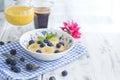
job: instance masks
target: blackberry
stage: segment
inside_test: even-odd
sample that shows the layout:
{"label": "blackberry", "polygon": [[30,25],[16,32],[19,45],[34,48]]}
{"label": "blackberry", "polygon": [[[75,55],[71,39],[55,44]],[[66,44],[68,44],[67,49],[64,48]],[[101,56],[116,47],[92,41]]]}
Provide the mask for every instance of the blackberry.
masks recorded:
{"label": "blackberry", "polygon": [[53,76],[52,76],[48,79],[51,80],[55,80],[57,79]]}
{"label": "blackberry", "polygon": [[58,42],[56,45],[56,48],[60,48],[61,46]]}
{"label": "blackberry", "polygon": [[22,57],[21,56],[20,61],[24,62],[26,60],[24,59],[26,58]]}
{"label": "blackberry", "polygon": [[68,74],[69,73],[65,70],[63,71],[61,72],[63,73],[61,73],[63,77],[67,76]]}
{"label": "blackberry", "polygon": [[41,50],[36,50],[36,52],[41,53]]}
{"label": "blackberry", "polygon": [[29,43],[30,46],[32,44],[35,43],[34,40],[30,40]]}
{"label": "blackberry", "polygon": [[54,53],[59,53],[60,51],[59,50],[55,50]]}
{"label": "blackberry", "polygon": [[14,72],[19,73],[21,70],[19,67],[15,66],[11,66],[11,70]]}
{"label": "blackberry", "polygon": [[26,69],[28,70],[32,70],[33,69],[33,65],[31,64],[26,64]]}
{"label": "blackberry", "polygon": [[10,50],[10,54],[13,55],[17,54],[16,53],[16,51],[17,50],[14,49]]}
{"label": "blackberry", "polygon": [[5,43],[2,41],[0,41],[0,45],[4,45]]}

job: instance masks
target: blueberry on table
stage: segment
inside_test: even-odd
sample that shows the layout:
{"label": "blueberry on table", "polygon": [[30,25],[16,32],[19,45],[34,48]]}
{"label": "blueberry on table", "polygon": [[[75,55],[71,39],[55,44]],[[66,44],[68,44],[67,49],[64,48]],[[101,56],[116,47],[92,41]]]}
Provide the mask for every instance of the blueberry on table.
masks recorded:
{"label": "blueberry on table", "polygon": [[6,42],[9,43],[11,43],[11,41]]}
{"label": "blueberry on table", "polygon": [[18,63],[14,60],[11,60],[10,65],[16,65]]}
{"label": "blueberry on table", "polygon": [[14,49],[10,50],[10,54],[13,55],[17,54],[16,53],[16,51],[17,50]]}
{"label": "blueberry on table", "polygon": [[28,70],[32,70],[33,69],[33,65],[31,64],[26,64],[26,69]]}
{"label": "blueberry on table", "polygon": [[61,46],[58,42],[56,45],[56,48],[60,48]]}
{"label": "blueberry on table", "polygon": [[35,43],[34,40],[30,40],[29,43],[30,46],[32,44]]}
{"label": "blueberry on table", "polygon": [[11,64],[12,59],[11,58],[7,58],[6,60],[6,64]]}
{"label": "blueberry on table", "polygon": [[69,73],[65,70],[63,71],[61,72],[63,73],[61,73],[63,77],[67,76],[68,74]]}
{"label": "blueberry on table", "polygon": [[51,47],[54,46],[50,41],[49,43],[46,44]]}
{"label": "blueberry on table", "polygon": [[21,70],[19,67],[15,66],[11,66],[11,70],[14,72],[19,73]]}
{"label": "blueberry on table", "polygon": [[60,51],[59,50],[55,50],[54,53],[59,53]]}
{"label": "blueberry on table", "polygon": [[0,41],[0,45],[4,45],[5,43],[2,41]]}
{"label": "blueberry on table", "polygon": [[26,58],[22,57],[21,56],[20,61],[24,62],[26,60],[24,59]]}
{"label": "blueberry on table", "polygon": [[52,76],[48,79],[51,80],[55,80],[57,79],[53,76]]}
{"label": "blueberry on table", "polygon": [[41,53],[41,50],[36,50],[36,52]]}

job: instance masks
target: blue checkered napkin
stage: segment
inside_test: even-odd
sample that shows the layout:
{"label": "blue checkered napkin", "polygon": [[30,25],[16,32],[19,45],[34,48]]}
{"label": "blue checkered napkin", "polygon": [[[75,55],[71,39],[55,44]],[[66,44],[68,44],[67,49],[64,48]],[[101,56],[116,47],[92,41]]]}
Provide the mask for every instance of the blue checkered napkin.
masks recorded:
{"label": "blue checkered napkin", "polygon": [[[74,49],[72,49],[62,57],[56,60],[52,61],[47,61],[37,60],[31,56],[27,54],[25,50],[22,48],[18,42],[12,42],[0,47],[0,76],[3,78],[0,80],[7,80],[5,79],[12,80],[27,80],[29,79],[38,77],[38,76],[47,72],[55,69],[64,65],[65,65],[78,58],[83,54],[87,52],[86,48],[82,46],[79,44],[75,45],[73,48]],[[7,57],[2,56],[1,53],[6,53],[10,51],[12,49],[16,49],[17,51],[17,52],[16,56],[19,57],[25,57],[27,63],[39,64],[40,66],[40,68],[38,70],[29,72],[30,71],[26,71],[24,66],[19,63],[17,63],[17,67],[18,65],[21,69],[21,72],[19,73],[15,73],[11,71],[9,66],[5,64],[5,58]]]}

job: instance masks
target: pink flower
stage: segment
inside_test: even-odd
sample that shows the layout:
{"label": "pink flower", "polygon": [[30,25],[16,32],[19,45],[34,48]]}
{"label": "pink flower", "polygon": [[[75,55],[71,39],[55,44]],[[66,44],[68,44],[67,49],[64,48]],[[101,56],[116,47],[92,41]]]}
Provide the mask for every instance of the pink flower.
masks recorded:
{"label": "pink flower", "polygon": [[80,38],[81,34],[79,31],[80,27],[77,26],[79,25],[75,22],[73,22],[73,20],[70,22],[66,22],[62,23],[64,24],[64,27],[60,27],[63,31],[67,31],[68,33],[72,35],[72,37],[76,38]]}

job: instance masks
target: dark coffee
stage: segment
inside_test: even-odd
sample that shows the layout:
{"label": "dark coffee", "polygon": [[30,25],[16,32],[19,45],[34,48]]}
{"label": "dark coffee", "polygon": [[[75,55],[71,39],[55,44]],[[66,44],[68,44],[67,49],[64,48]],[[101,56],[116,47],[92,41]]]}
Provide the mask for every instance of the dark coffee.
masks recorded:
{"label": "dark coffee", "polygon": [[43,28],[47,28],[49,16],[50,12],[50,8],[48,7],[36,7],[38,8],[34,8],[35,12],[34,19],[35,29]]}

